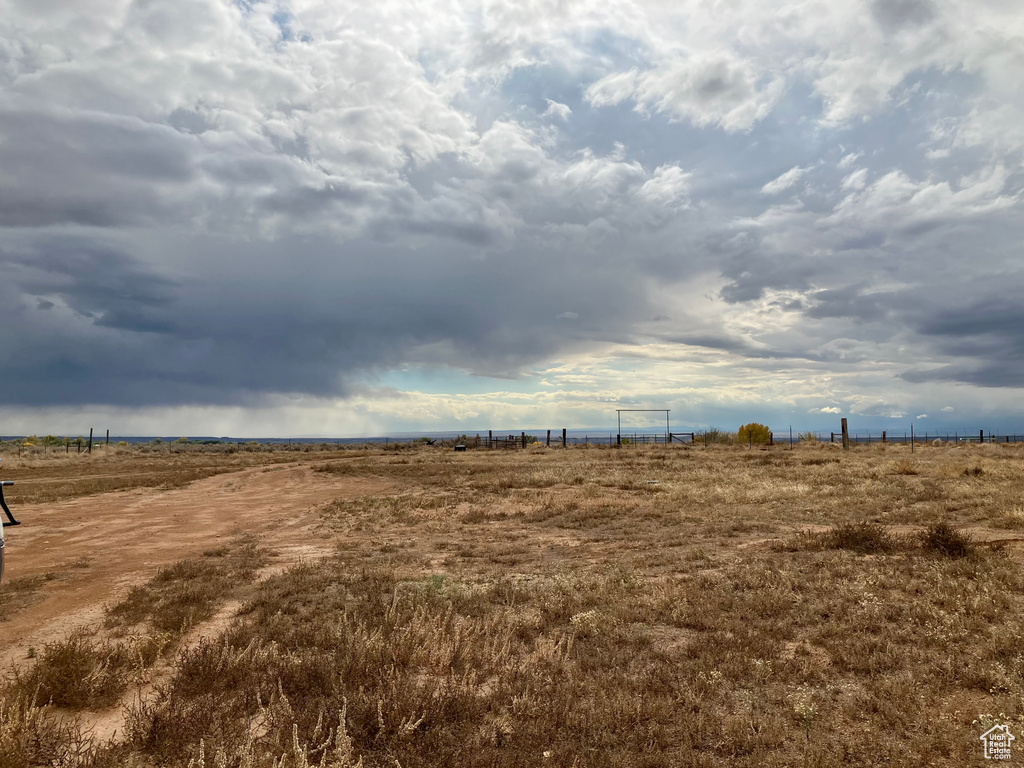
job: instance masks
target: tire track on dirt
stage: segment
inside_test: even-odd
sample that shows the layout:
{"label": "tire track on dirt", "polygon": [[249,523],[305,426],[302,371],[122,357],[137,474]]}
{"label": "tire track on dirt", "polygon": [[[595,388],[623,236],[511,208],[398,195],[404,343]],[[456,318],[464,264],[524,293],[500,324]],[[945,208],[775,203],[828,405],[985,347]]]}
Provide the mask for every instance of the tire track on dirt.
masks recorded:
{"label": "tire track on dirt", "polygon": [[98,494],[57,503],[22,505],[17,512],[24,524],[11,533],[5,579],[47,574],[57,575],[42,587],[39,601],[1,623],[0,669],[7,669],[14,660],[26,658],[29,647],[38,647],[81,627],[101,622],[104,607],[125,593],[131,586],[151,578],[160,568],[218,545],[243,532],[258,536],[266,547],[280,554],[276,563],[313,557],[334,550],[330,538],[314,531],[317,522],[316,507],[330,500],[389,491],[392,484],[383,479],[339,477],[317,472],[304,463],[244,469],[193,482],[188,486],[172,490],[144,489]]}

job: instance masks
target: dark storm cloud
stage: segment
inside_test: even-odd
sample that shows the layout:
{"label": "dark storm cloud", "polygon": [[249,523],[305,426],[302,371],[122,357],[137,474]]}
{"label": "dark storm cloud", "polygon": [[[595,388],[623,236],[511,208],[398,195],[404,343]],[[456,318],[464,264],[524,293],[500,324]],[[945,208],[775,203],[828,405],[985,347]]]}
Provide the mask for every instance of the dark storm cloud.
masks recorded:
{"label": "dark storm cloud", "polygon": [[0,122],[0,163],[5,177],[0,187],[0,225],[12,227],[40,227],[63,224],[111,227],[151,222],[158,217],[171,215],[179,202],[164,196],[160,187],[180,188],[196,176],[189,139],[167,127],[150,125],[136,119],[89,114],[7,111]]}
{"label": "dark storm cloud", "polygon": [[79,315],[93,319],[98,326],[148,332],[169,331],[172,327],[166,316],[175,292],[180,287],[173,281],[142,266],[126,254],[86,242],[52,238],[42,242],[34,252],[17,255],[0,255],[0,263],[29,296],[59,296],[68,307]]}
{"label": "dark storm cloud", "polygon": [[[171,280],[137,263],[126,254],[53,243],[44,255],[15,263],[18,284],[26,295],[47,296],[81,317],[73,340],[58,326],[49,335],[38,329],[22,346],[9,338],[7,355],[15,363],[11,374],[0,381],[0,400],[11,403],[226,403],[281,392],[339,395],[363,373],[403,362],[445,363],[480,374],[513,375],[519,367],[574,343],[604,337],[645,309],[643,295],[615,277],[624,275],[613,265],[595,265],[591,275],[578,274],[573,265],[555,260],[550,253],[522,254],[497,253],[485,260],[463,247],[408,251],[363,241],[340,246],[320,240],[287,240],[241,247],[198,238],[175,241],[175,247],[189,247],[192,259],[221,265],[209,271],[206,282]],[[558,320],[569,288],[586,296],[601,312],[582,312],[570,328]],[[33,315],[20,308],[16,317],[33,323]]]}

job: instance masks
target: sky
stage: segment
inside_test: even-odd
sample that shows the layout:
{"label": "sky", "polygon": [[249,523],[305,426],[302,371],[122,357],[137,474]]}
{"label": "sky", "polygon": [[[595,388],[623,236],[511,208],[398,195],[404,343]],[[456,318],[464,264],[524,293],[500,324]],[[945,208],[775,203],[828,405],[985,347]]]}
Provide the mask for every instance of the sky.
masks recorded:
{"label": "sky", "polygon": [[[673,425],[733,429],[746,422],[830,431],[848,416],[852,429],[1024,429],[1024,17],[1018,0],[589,1],[87,0],[0,0],[0,434],[81,434],[91,426],[118,434],[352,436],[413,431],[615,426],[615,409],[671,409]],[[653,414],[631,417],[630,429],[661,422]]]}

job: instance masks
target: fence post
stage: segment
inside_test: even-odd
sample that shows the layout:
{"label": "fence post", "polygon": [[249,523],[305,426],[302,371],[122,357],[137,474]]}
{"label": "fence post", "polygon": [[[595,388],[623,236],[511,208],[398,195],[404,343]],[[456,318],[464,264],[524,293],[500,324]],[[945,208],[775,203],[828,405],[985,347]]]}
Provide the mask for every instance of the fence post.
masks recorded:
{"label": "fence post", "polygon": [[551,431],[549,428],[547,431],[546,444],[546,446],[550,447],[550,441]]}
{"label": "fence post", "polygon": [[984,442],[984,431],[982,428],[979,432],[979,442],[982,443]]}
{"label": "fence post", "polygon": [[849,450],[849,442],[848,423],[847,418],[843,417],[841,420],[842,444],[843,450]]}
{"label": "fence post", "polygon": [[567,448],[567,432],[566,428],[562,428],[562,440],[563,448]]}
{"label": "fence post", "polygon": [[774,445],[773,436],[773,432],[769,431],[769,446],[773,446]]}
{"label": "fence post", "polygon": [[834,443],[835,432],[831,432],[830,435],[830,443]]}
{"label": "fence post", "polygon": [[884,445],[887,441],[887,436],[886,431],[883,431],[881,441]]}
{"label": "fence post", "polygon": [[109,446],[109,429],[107,429],[106,432],[106,438],[105,445]]}
{"label": "fence post", "polygon": [[525,432],[521,432],[521,446],[524,450],[526,446],[526,439]]}
{"label": "fence post", "polygon": [[488,430],[488,447],[489,449],[493,449],[493,432],[492,430]]}
{"label": "fence post", "polygon": [[87,452],[91,454],[91,452],[93,441],[93,428],[90,428],[90,433],[88,446],[88,450]]}

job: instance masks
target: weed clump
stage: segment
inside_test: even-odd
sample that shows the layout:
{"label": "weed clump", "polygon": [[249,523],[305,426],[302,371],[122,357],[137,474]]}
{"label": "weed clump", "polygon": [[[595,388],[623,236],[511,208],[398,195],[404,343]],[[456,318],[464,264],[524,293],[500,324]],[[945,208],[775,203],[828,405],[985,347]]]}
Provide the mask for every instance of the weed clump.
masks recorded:
{"label": "weed clump", "polygon": [[46,645],[37,661],[27,672],[15,674],[14,690],[37,703],[75,710],[105,708],[115,705],[130,683],[130,672],[136,661],[130,648],[121,644],[111,647],[98,643],[78,632],[66,639]]}
{"label": "weed clump", "polygon": [[7,768],[32,768],[36,766],[72,766],[99,765],[98,752],[92,747],[90,738],[75,721],[59,717],[50,706],[41,706],[31,701],[31,696],[0,696],[0,764]]}
{"label": "weed clump", "polygon": [[106,628],[121,629],[146,623],[159,633],[180,635],[196,624],[209,619],[216,611],[223,598],[234,588],[253,579],[257,570],[267,562],[267,552],[251,541],[243,541],[236,546],[205,550],[202,557],[183,560],[163,569],[149,583],[133,587],[124,600],[107,610]]}
{"label": "weed clump", "polygon": [[920,536],[921,546],[927,552],[950,558],[961,558],[973,555],[976,549],[973,539],[970,535],[944,521],[929,526]]}
{"label": "weed clump", "polygon": [[825,536],[824,544],[829,548],[848,550],[863,554],[885,554],[890,553],[898,549],[901,542],[897,536],[884,525],[868,521],[841,523],[832,527]]}

